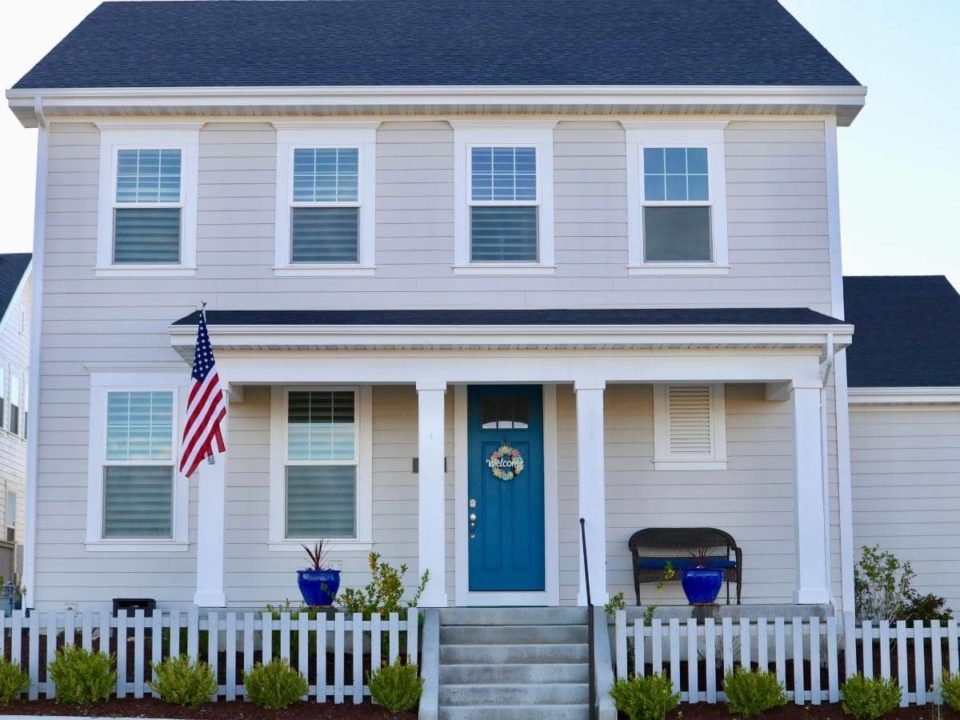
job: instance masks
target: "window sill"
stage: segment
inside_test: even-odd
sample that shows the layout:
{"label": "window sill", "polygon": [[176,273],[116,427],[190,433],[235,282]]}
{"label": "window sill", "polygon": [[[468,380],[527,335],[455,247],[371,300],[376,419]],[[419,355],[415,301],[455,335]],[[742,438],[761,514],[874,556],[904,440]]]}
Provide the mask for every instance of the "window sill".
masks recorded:
{"label": "window sill", "polygon": [[[339,552],[348,553],[369,553],[373,548],[373,540],[337,540],[325,539],[323,542],[324,550],[334,554]],[[269,551],[276,552],[305,554],[303,545],[311,546],[311,541],[307,540],[300,541],[296,540],[272,540],[268,546]],[[336,564],[336,561],[331,561],[331,564]]]}
{"label": "window sill", "polygon": [[654,470],[675,471],[702,470],[726,470],[728,463],[727,459],[717,459],[715,460],[689,461],[687,460],[654,460]]}
{"label": "window sill", "polygon": [[189,543],[175,540],[141,541],[131,539],[129,540],[110,540],[88,541],[85,546],[87,551],[96,552],[186,552],[189,548]]}
{"label": "window sill", "polygon": [[726,275],[730,274],[730,266],[726,265],[682,263],[649,263],[651,264],[632,265],[628,266],[628,275],[633,276],[651,275],[666,276],[700,275],[709,276]]}
{"label": "window sill", "polygon": [[284,277],[334,277],[338,276],[357,277],[371,277],[375,275],[375,267],[371,266],[328,264],[304,264],[300,265],[277,266],[273,268],[275,276]]}
{"label": "window sill", "polygon": [[537,263],[492,263],[486,264],[472,263],[470,264],[458,264],[452,266],[454,274],[461,275],[492,275],[496,276],[551,275],[555,273],[556,266]]}
{"label": "window sill", "polygon": [[196,275],[197,268],[193,266],[173,265],[130,265],[97,266],[93,269],[96,277],[180,277]]}

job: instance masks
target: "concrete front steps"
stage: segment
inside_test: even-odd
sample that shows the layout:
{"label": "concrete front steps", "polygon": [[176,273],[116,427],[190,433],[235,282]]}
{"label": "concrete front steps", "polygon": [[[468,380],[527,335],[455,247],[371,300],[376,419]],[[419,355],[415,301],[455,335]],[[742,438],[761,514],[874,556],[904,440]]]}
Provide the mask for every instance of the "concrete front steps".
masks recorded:
{"label": "concrete front steps", "polygon": [[439,689],[439,720],[585,720],[588,716],[588,637],[586,608],[455,608],[440,610]]}

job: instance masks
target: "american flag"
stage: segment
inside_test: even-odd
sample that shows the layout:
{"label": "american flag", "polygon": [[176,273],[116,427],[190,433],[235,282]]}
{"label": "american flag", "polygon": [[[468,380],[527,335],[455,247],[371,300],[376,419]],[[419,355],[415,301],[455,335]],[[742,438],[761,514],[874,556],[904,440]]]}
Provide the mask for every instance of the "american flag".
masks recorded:
{"label": "american flag", "polygon": [[221,433],[221,423],[227,412],[224,394],[221,388],[212,348],[207,329],[205,311],[201,310],[199,320],[186,420],[182,438],[179,470],[187,478],[194,473],[201,461],[217,452],[225,453],[225,443]]}

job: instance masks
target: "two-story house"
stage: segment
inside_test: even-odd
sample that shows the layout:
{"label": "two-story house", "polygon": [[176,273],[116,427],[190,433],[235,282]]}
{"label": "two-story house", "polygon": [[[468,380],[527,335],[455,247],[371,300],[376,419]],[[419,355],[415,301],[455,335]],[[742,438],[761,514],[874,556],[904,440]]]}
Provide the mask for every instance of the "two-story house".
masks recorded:
{"label": "two-story house", "polygon": [[[294,569],[303,566],[301,543],[326,538],[349,586],[365,582],[368,551],[431,576],[422,605],[573,605],[586,603],[579,520],[583,518],[594,602],[634,589],[627,538],[649,526],[711,526],[729,531],[744,551],[743,602],[851,606],[854,551],[845,349],[854,329],[843,320],[836,135],[862,108],[866,89],[774,0],[609,0],[282,2],[213,2],[109,2],[100,6],[6,93],[10,107],[26,127],[39,127],[36,328],[26,585],[33,608],[107,608],[114,597],[149,596],[163,606],[255,607],[297,596]],[[203,302],[229,406],[226,455],[187,479],[175,470],[199,308]],[[672,583],[657,602],[681,597]]]}

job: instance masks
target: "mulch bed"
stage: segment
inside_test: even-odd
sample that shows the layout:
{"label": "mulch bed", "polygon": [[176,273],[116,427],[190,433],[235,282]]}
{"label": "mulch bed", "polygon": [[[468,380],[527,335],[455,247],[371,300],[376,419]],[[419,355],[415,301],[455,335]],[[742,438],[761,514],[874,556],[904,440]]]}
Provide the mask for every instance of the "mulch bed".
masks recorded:
{"label": "mulch bed", "polygon": [[59,704],[52,700],[19,701],[8,705],[0,705],[0,715],[26,715],[167,718],[211,720],[415,720],[416,714],[392,714],[382,708],[366,703],[360,705],[306,702],[299,703],[283,710],[265,710],[247,702],[239,701],[210,703],[195,709],[187,708],[153,699],[129,699],[117,699],[83,708],[72,705]]}
{"label": "mulch bed", "polygon": [[[801,706],[790,704],[758,716],[758,720],[852,720],[852,716],[845,714],[839,705]],[[725,704],[708,705],[704,704],[682,705],[667,716],[668,720],[733,720],[734,716],[730,714]],[[960,713],[951,710],[945,706],[941,707],[928,705],[926,706],[897,709],[884,716],[884,720],[960,720]]]}

